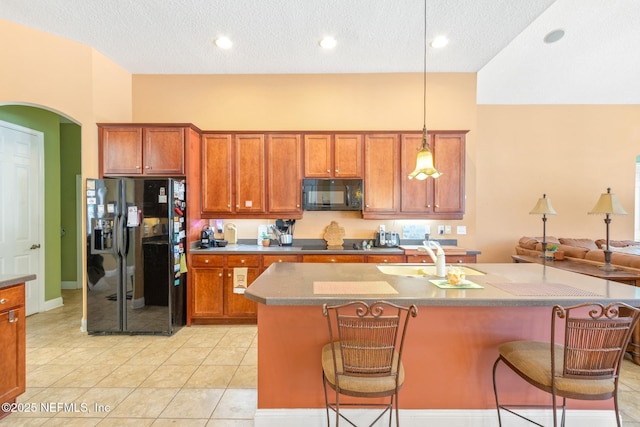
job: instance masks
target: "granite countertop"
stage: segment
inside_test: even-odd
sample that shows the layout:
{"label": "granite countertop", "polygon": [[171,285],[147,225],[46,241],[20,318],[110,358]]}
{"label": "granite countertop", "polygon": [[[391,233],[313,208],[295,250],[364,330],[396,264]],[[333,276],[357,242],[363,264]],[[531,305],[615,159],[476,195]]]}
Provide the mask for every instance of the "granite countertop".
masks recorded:
{"label": "granite countertop", "polygon": [[0,274],[0,289],[18,284],[35,279],[37,275],[33,274],[14,275],[10,274]]}
{"label": "granite countertop", "polygon": [[[590,301],[621,301],[640,306],[640,288],[535,264],[470,264],[466,267],[486,274],[481,275],[466,275],[468,280],[482,287],[481,289],[442,289],[428,281],[440,279],[434,276],[407,276],[384,274],[376,264],[332,264],[330,269],[321,263],[275,263],[256,279],[244,294],[248,299],[267,305],[305,305],[340,304],[357,299],[371,302],[382,299],[406,305],[413,304],[424,306],[552,306],[556,304],[570,305]],[[339,286],[350,287],[354,292],[346,293],[342,290],[332,293],[321,290],[313,282],[329,282],[329,289],[339,289]],[[419,264],[393,264],[397,266],[425,267]],[[368,286],[384,282],[382,289]],[[367,289],[379,289],[380,293],[368,293]]]}

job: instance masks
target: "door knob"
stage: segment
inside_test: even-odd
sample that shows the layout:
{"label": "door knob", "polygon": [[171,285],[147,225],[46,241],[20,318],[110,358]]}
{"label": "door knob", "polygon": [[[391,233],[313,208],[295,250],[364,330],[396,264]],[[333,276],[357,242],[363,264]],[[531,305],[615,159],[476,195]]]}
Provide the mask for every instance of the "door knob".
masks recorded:
{"label": "door knob", "polygon": [[39,248],[42,246],[39,244],[34,244],[29,248],[32,250],[34,250]]}

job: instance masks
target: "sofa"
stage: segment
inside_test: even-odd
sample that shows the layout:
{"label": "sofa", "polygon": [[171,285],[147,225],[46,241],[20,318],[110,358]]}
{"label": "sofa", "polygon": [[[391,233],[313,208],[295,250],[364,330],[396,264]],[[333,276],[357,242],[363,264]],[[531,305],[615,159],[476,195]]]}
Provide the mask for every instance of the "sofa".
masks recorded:
{"label": "sofa", "polygon": [[[558,245],[558,251],[563,251],[565,256],[574,259],[582,259],[588,262],[599,263],[604,263],[604,253],[603,251],[606,247],[606,241],[602,239],[595,240],[587,238],[558,238],[551,236],[546,236],[547,246],[554,245]],[[612,253],[611,264],[616,266],[640,269],[640,242],[629,240],[610,240],[610,249]],[[540,256],[542,253],[542,237],[529,237],[525,236],[519,239],[516,249],[516,255],[535,256]]]}

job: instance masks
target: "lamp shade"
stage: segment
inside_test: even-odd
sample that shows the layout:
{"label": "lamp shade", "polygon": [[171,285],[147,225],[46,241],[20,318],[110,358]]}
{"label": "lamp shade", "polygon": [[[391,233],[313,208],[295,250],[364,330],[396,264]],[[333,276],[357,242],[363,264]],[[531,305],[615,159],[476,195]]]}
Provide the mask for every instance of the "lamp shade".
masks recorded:
{"label": "lamp shade", "polygon": [[609,214],[626,215],[627,213],[622,207],[618,201],[616,195],[610,192],[611,188],[607,188],[607,193],[602,193],[596,204],[593,208],[588,214]]}
{"label": "lamp shade", "polygon": [[543,197],[538,199],[537,203],[534,207],[530,212],[530,214],[553,215],[557,214],[553,208],[551,204],[550,199],[546,197],[546,194],[543,194]]}
{"label": "lamp shade", "polygon": [[417,155],[416,166],[415,170],[408,175],[408,178],[411,179],[424,180],[429,177],[438,178],[442,174],[435,169],[433,160],[433,156],[431,152],[427,147],[423,146],[420,150]]}

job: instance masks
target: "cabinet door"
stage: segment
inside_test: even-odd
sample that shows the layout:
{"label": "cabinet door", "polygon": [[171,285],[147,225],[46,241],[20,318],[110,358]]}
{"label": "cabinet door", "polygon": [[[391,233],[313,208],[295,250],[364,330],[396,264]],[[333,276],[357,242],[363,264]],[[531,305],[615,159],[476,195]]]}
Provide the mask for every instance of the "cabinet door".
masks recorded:
{"label": "cabinet door", "polygon": [[138,175],[143,173],[142,132],[142,127],[102,127],[100,130],[100,150],[102,175]]}
{"label": "cabinet door", "polygon": [[335,177],[340,178],[362,178],[362,135],[358,134],[336,134],[334,137],[334,168],[333,172]]}
{"label": "cabinet door", "polygon": [[324,134],[326,135],[304,135],[304,176],[307,178],[331,178],[333,166],[332,159],[332,135]]}
{"label": "cabinet door", "polygon": [[[234,293],[234,270],[230,268],[225,270],[225,290],[224,294],[225,310],[225,315],[231,317],[256,317],[257,313],[257,303],[246,298],[243,293]],[[252,267],[253,268],[247,268],[247,282],[250,286],[260,274],[260,269]]]}
{"label": "cabinet door", "polygon": [[144,141],[143,148],[144,172],[147,175],[179,176],[184,174],[184,128],[171,127],[169,128],[145,128],[143,132]]}
{"label": "cabinet door", "polygon": [[236,135],[235,140],[235,213],[265,213],[265,139],[263,134],[255,135]]}
{"label": "cabinet door", "polygon": [[276,214],[296,214],[301,215],[301,139],[300,135],[269,135],[267,143],[268,181],[267,199],[268,203],[268,212]]}
{"label": "cabinet door", "polygon": [[228,134],[224,134],[216,135],[211,134],[202,136],[202,149],[201,153],[202,159],[201,165],[202,169],[201,183],[202,187],[201,198],[201,214],[208,215],[222,213],[231,213],[233,204],[232,195],[232,164],[233,160],[232,156],[233,152],[232,147],[232,136]]}
{"label": "cabinet door", "polygon": [[434,139],[433,150],[436,169],[443,172],[443,175],[434,181],[434,213],[464,213],[465,207],[464,203],[465,181],[465,136],[458,134],[435,134]]}
{"label": "cabinet door", "polygon": [[[25,316],[23,307],[18,307],[0,313],[0,402],[13,402],[14,399],[25,391],[25,378],[26,374],[25,361]],[[10,312],[13,317],[10,320]]]}
{"label": "cabinet door", "polygon": [[408,175],[415,169],[417,154],[422,142],[422,134],[403,134],[401,137],[401,153],[402,158],[401,165],[401,175],[400,179],[402,184],[401,199],[401,212],[422,213],[428,213],[433,212],[432,202],[430,198],[433,194],[433,178],[428,178],[425,180],[409,179]]}
{"label": "cabinet door", "polygon": [[191,302],[192,306],[192,317],[206,318],[223,316],[223,292],[224,284],[222,268],[191,268],[190,273],[192,276],[193,297]]}
{"label": "cabinet door", "polygon": [[364,214],[371,213],[378,213],[393,214],[398,212],[400,199],[399,170],[397,166],[399,162],[399,151],[400,147],[398,134],[373,134],[365,136],[365,156],[364,197],[365,201]]}

